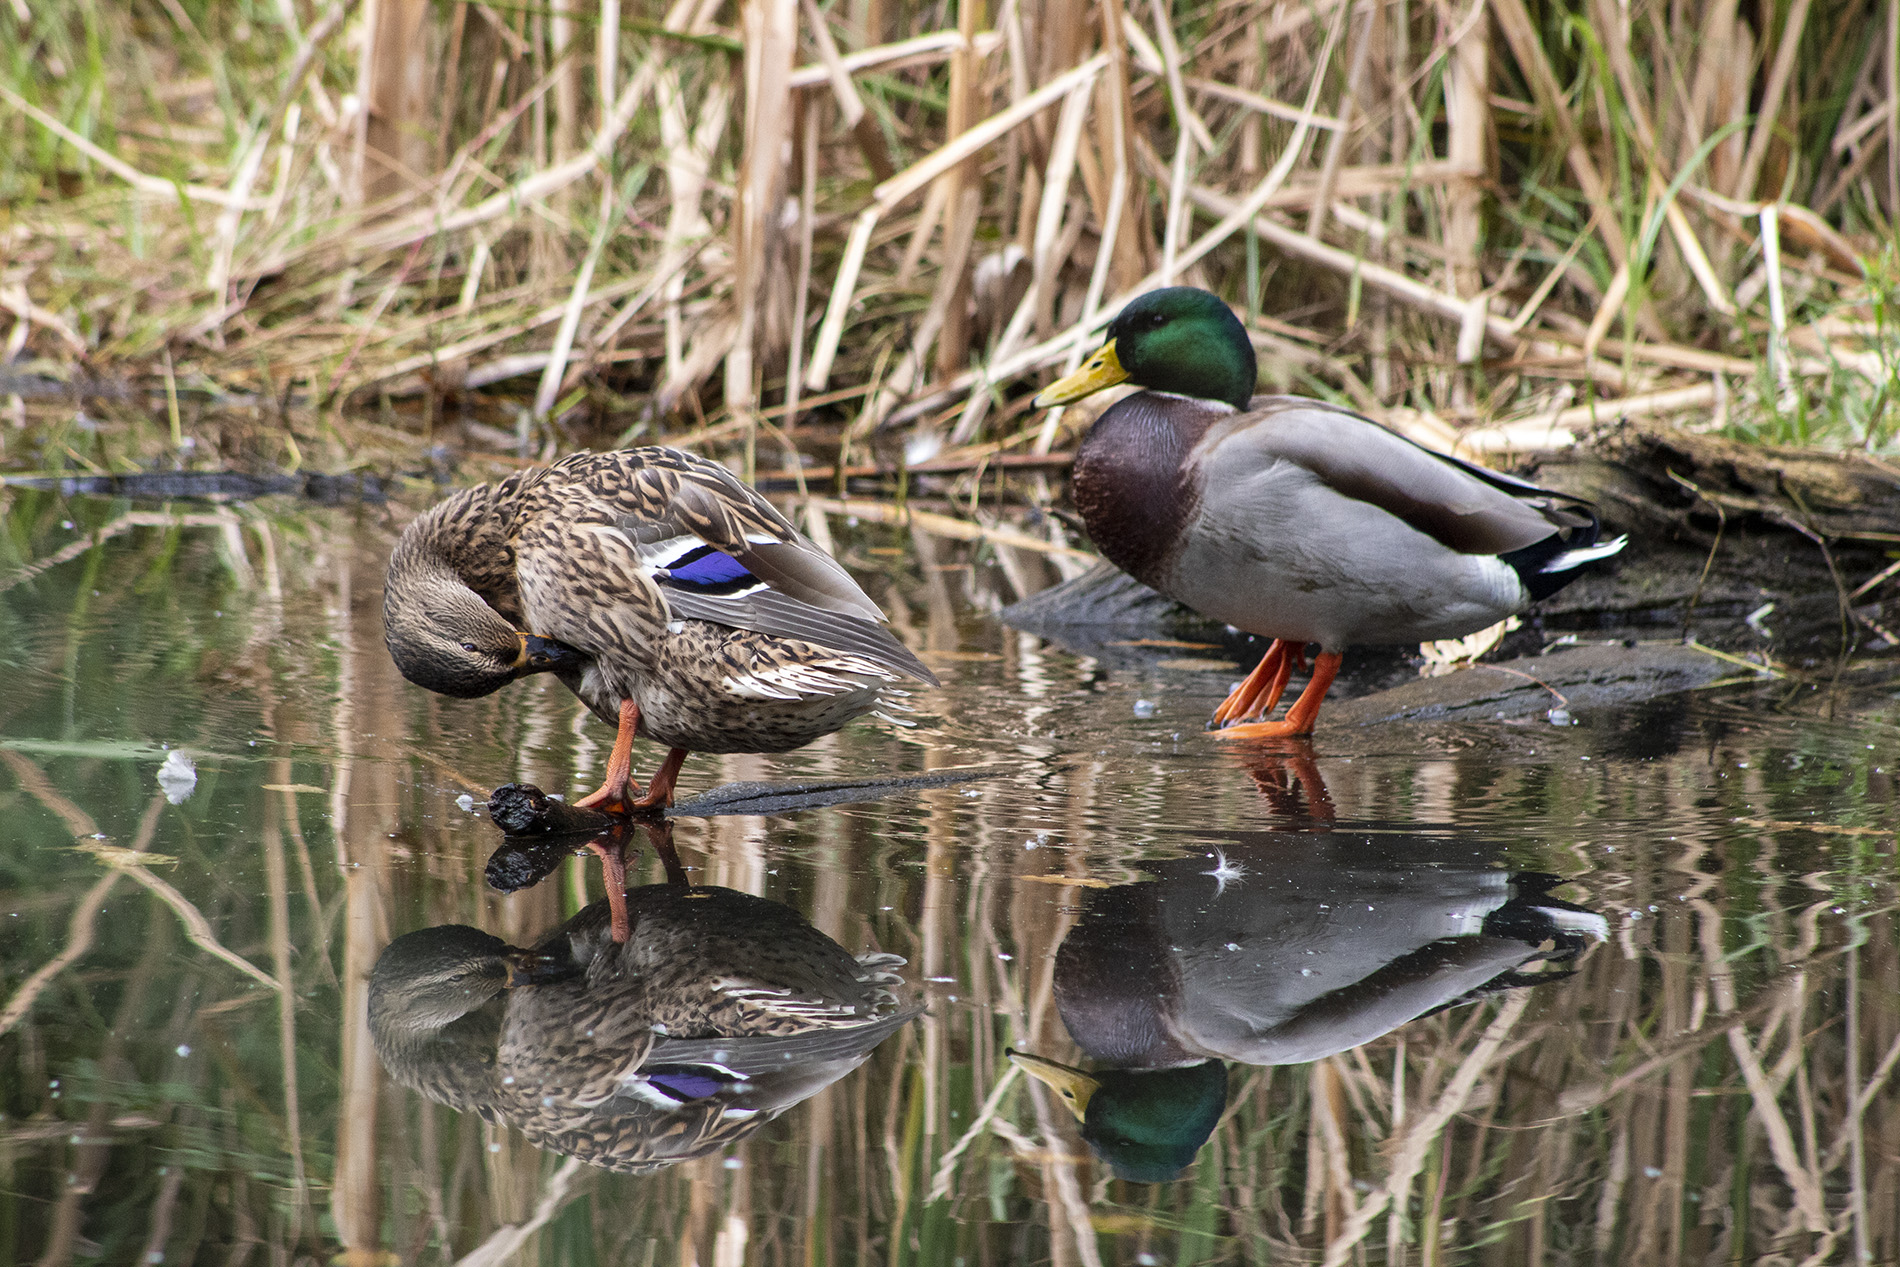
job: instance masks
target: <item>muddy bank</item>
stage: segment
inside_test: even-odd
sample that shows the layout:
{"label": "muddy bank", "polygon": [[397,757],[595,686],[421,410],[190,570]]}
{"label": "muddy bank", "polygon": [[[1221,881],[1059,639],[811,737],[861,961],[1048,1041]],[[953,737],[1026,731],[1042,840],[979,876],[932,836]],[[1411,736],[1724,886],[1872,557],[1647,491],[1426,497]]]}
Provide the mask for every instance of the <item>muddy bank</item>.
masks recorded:
{"label": "muddy bank", "polygon": [[1617,643],[1553,647],[1547,654],[1473,666],[1441,676],[1426,678],[1330,705],[1324,715],[1328,725],[1503,719],[1542,716],[1561,722],[1572,712],[1640,701],[1739,677],[1766,676],[1767,670],[1754,671],[1701,647],[1662,643]]}

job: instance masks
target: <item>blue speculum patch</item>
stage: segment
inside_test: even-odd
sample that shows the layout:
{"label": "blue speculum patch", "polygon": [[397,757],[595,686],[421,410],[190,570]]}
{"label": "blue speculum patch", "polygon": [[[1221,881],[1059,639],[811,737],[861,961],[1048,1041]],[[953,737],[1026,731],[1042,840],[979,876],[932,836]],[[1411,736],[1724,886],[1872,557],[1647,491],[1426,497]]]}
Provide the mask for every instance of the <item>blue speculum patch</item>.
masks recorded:
{"label": "blue speculum patch", "polygon": [[709,545],[701,545],[689,552],[663,574],[671,584],[686,586],[708,593],[732,593],[758,583],[756,578],[737,560]]}
{"label": "blue speculum patch", "polygon": [[713,1075],[685,1070],[668,1070],[647,1075],[648,1081],[675,1098],[683,1101],[701,1099],[712,1096],[729,1084],[730,1079],[722,1079]]}

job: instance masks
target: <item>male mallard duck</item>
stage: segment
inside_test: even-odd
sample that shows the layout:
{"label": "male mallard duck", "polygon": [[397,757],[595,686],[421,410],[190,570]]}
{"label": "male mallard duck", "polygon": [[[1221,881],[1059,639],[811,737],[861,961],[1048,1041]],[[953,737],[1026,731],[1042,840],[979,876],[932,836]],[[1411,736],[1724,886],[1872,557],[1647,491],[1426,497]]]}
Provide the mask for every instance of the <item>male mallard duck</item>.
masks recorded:
{"label": "male mallard duck", "polygon": [[693,1157],[739,1139],[862,1064],[873,1049],[922,1010],[901,1004],[892,991],[902,959],[882,953],[854,957],[784,904],[718,887],[668,883],[628,891],[634,933],[623,945],[611,940],[606,902],[596,902],[524,950],[466,925],[428,928],[399,937],[386,947],[371,973],[368,1008],[371,1037],[391,1076],[434,1100],[518,1127],[536,1144],[607,1168],[638,1173]]}
{"label": "male mallard duck", "polygon": [[[876,707],[882,690],[905,677],[935,685],[931,672],[883,627],[880,611],[841,567],[752,489],[711,461],[666,447],[575,454],[553,465],[459,493],[420,516],[405,529],[388,564],[384,610],[387,646],[404,677],[431,690],[465,699],[485,695],[526,673],[552,671],[618,733],[602,786],[577,804],[619,812],[667,805],[681,764],[689,752],[783,752],[802,746]],[[631,743],[640,734],[671,749],[643,797],[631,778]]]}
{"label": "male mallard duck", "polygon": [[[1107,329],[1108,341],[1075,372],[1040,393],[1036,406],[1064,405],[1125,380],[1147,389],[1115,403],[1099,417],[1077,451],[1072,484],[1075,503],[1100,552],[1137,579],[1212,618],[1274,640],[1260,664],[1216,711],[1213,723],[1231,738],[1309,734],[1347,644],[1406,644],[1462,636],[1494,624],[1566,585],[1584,564],[1616,554],[1626,539],[1598,542],[1598,521],[1585,502],[1422,448],[1371,420],[1317,400],[1254,395],[1257,360],[1245,330],[1224,301],[1200,289],[1174,286],[1130,301]],[[1265,722],[1308,642],[1321,646],[1308,684],[1283,721]]]}
{"label": "male mallard duck", "polygon": [[1065,1028],[1097,1069],[1091,1072],[1014,1051],[1010,1059],[1057,1091],[1082,1124],[1083,1137],[1125,1178],[1147,1181],[1170,1178],[1190,1161],[1218,1120],[1225,1100],[1225,1061],[1261,1066],[1310,1062],[1362,1045],[1418,1017],[1504,989],[1560,981],[1569,971],[1529,969],[1573,958],[1608,933],[1602,916],[1547,895],[1558,877],[1501,870],[1485,852],[1426,841],[1337,833],[1239,833],[1205,856],[1143,864],[1154,880],[1086,892],[1078,919],[1055,955],[1054,996]]}

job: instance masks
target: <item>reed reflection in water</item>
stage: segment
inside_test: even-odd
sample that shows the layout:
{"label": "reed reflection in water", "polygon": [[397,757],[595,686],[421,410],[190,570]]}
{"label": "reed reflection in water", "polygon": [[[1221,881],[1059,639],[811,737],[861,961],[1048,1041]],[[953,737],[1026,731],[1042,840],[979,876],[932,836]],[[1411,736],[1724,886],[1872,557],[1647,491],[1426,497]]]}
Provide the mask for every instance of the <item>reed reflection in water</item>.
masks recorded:
{"label": "reed reflection in water", "polygon": [[[376,604],[393,528],[373,512],[259,506],[114,527],[125,506],[7,489],[0,563],[9,577],[87,534],[99,544],[4,591],[9,643],[27,656],[0,695],[0,799],[9,843],[0,854],[0,1261],[328,1261],[340,1251],[418,1262],[1127,1262],[1816,1262],[1900,1256],[1900,1114],[1889,1081],[1900,1051],[1892,780],[1900,734],[1888,692],[1739,686],[1578,718],[1582,725],[1344,728],[1304,750],[1247,753],[1217,748],[1194,729],[1237,672],[1205,650],[1118,648],[1113,666],[1004,628],[979,614],[1029,570],[920,533],[901,557],[835,526],[846,559],[887,569],[874,588],[945,681],[902,730],[859,724],[793,755],[710,759],[684,796],[730,781],[882,778],[978,765],[1004,775],[823,808],[680,819],[675,832],[689,880],[782,904],[848,953],[897,953],[927,1006],[845,1076],[728,1147],[646,1175],[616,1174],[535,1148],[519,1129],[446,1108],[385,1077],[369,1027],[371,970],[398,936],[454,924],[526,949],[600,897],[582,860],[506,897],[484,883],[495,829],[457,804],[510,780],[577,790],[599,774],[604,745],[564,691],[523,688],[473,703],[439,701],[403,685],[383,652]],[[1270,892],[1273,876],[1384,866],[1458,891],[1471,936],[1508,974],[1576,975],[1442,1009],[1307,1064],[1233,1064],[1213,1131],[1178,1181],[1132,1185],[1095,1159],[1070,1111],[1003,1055],[1009,1048],[1100,1070],[1062,1024],[1063,949],[1167,899],[1166,918]],[[1609,940],[1566,962],[1484,925],[1513,901],[1570,903],[1605,919]],[[1326,971],[1341,995],[1403,974],[1367,959]],[[1281,997],[1266,1013],[1315,1027],[1325,1002]],[[1245,942],[1239,918],[1202,944],[1208,956]],[[158,784],[181,747],[198,779]],[[643,855],[635,880],[663,886],[665,868]]]}

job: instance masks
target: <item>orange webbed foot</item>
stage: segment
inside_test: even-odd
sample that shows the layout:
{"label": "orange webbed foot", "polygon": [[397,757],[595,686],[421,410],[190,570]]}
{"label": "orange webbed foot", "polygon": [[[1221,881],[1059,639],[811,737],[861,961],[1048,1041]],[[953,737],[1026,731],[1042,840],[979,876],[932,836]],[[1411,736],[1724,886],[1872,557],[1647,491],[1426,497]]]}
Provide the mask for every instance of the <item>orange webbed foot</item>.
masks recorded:
{"label": "orange webbed foot", "polygon": [[646,794],[631,802],[629,812],[648,814],[664,810],[670,806],[679,771],[688,753],[687,749],[675,748],[670,750],[667,757],[650,782]]}
{"label": "orange webbed foot", "polygon": [[1311,727],[1301,728],[1298,723],[1290,719],[1238,723],[1226,726],[1212,732],[1214,737],[1224,740],[1266,740],[1311,735]]}
{"label": "orange webbed foot", "polygon": [[[1258,721],[1227,725],[1214,732],[1218,738],[1248,740],[1277,739],[1311,734],[1322,702],[1337,674],[1342,658],[1338,652],[1322,652],[1314,660],[1311,676],[1300,696],[1290,707],[1285,717],[1277,722]],[[1284,683],[1284,671],[1290,667],[1283,664],[1274,670]],[[1303,651],[1297,653],[1303,661]],[[1273,697],[1277,703],[1277,690]]]}
{"label": "orange webbed foot", "polygon": [[1210,719],[1208,729],[1215,730],[1267,716],[1276,707],[1295,664],[1304,669],[1304,648],[1276,638],[1268,647],[1258,665],[1229,694]]}

